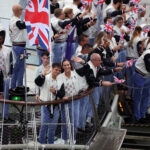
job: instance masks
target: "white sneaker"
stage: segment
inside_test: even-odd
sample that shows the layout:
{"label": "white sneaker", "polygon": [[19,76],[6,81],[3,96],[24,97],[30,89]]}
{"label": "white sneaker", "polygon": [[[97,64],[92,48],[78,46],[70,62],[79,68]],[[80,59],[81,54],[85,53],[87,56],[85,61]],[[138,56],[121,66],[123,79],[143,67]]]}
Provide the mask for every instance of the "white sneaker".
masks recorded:
{"label": "white sneaker", "polygon": [[55,141],[54,140],[54,144],[65,144],[65,141],[62,139],[60,138]]}

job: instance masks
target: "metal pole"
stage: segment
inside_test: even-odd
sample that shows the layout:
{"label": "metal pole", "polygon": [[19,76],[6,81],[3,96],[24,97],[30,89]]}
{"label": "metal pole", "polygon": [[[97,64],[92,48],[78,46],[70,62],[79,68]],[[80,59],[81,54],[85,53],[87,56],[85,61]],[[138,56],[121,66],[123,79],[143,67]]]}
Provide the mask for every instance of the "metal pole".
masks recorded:
{"label": "metal pole", "polygon": [[[61,145],[63,144],[38,144],[40,143],[37,144],[39,149],[41,148],[42,150],[42,148],[57,149],[63,150],[66,149],[71,150],[69,149],[73,148],[77,150],[88,150],[89,146],[85,145],[75,145],[73,146],[65,144]],[[32,149],[34,150],[35,146],[34,142],[27,144],[14,144],[4,145],[0,146],[2,147],[2,150],[7,149],[5,150],[12,149]]]}
{"label": "metal pole", "polygon": [[90,94],[90,101],[92,106],[92,110],[94,115],[94,121],[95,129],[97,130],[99,127],[100,123],[99,119],[95,105],[94,101],[93,96],[94,95]]}
{"label": "metal pole", "polygon": [[[25,70],[24,70],[24,81],[25,81],[25,102],[26,102],[26,105],[25,106],[26,106],[25,108],[25,113],[27,114],[25,115],[25,128],[26,128],[25,131],[26,133],[25,134],[26,134],[26,138],[28,140],[28,124],[27,124],[27,121],[28,121],[28,108],[27,108],[27,74],[26,74],[26,49],[24,50],[24,68],[25,68]],[[28,141],[27,142],[28,142]]]}

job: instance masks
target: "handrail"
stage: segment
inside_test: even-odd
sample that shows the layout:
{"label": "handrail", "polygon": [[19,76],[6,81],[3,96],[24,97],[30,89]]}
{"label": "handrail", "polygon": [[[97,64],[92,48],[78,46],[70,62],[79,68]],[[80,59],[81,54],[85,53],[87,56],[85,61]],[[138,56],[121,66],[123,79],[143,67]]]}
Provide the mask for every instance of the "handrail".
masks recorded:
{"label": "handrail", "polygon": [[[29,50],[36,51],[36,47],[35,49],[33,48],[27,48],[26,46],[25,50]],[[12,47],[12,45],[4,45],[7,47]]]}
{"label": "handrail", "polygon": [[69,102],[73,100],[77,100],[86,96],[92,93],[94,89],[95,88],[91,88],[87,89],[87,90],[83,92],[78,95],[72,96],[74,97],[70,97],[67,99],[61,99],[53,101],[39,102],[29,102],[21,101],[7,100],[4,101],[4,99],[0,99],[0,103],[12,104],[19,105],[24,105],[35,106],[48,105],[52,105],[64,103]]}

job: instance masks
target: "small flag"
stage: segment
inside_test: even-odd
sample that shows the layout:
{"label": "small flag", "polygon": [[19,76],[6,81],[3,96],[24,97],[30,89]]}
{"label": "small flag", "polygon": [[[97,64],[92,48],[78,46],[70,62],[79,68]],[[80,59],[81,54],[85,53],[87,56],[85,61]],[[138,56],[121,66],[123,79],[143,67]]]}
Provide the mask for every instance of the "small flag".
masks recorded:
{"label": "small flag", "polygon": [[125,32],[124,34],[123,32],[120,36],[120,41],[124,41]]}
{"label": "small flag", "polygon": [[146,34],[147,33],[150,31],[150,25],[148,25],[144,27],[143,30]]}
{"label": "small flag", "polygon": [[133,9],[133,13],[138,13],[139,12],[139,8],[138,5],[135,5]]}
{"label": "small flag", "polygon": [[146,9],[146,4],[145,5],[144,3],[143,8]]}
{"label": "small flag", "polygon": [[98,5],[102,5],[106,0],[98,0],[97,3]]}
{"label": "small flag", "polygon": [[69,30],[71,26],[71,24],[69,24],[64,28],[67,30]]}
{"label": "small flag", "polygon": [[93,1],[94,0],[81,0],[81,1],[84,6],[85,7],[91,5],[92,5]]}
{"label": "small flag", "polygon": [[115,76],[113,76],[114,80],[115,83],[122,84],[126,81],[122,79],[119,79]]}
{"label": "small flag", "polygon": [[136,19],[133,19],[131,22],[130,27],[129,25],[130,31],[132,31],[133,32],[135,28],[136,24]]}
{"label": "small flag", "polygon": [[126,61],[126,68],[131,67],[135,61],[136,60],[133,59]]}
{"label": "small flag", "polygon": [[137,4],[139,4],[141,0],[130,0],[130,3]]}
{"label": "small flag", "polygon": [[113,29],[113,24],[112,24],[108,22],[104,25],[104,30],[105,32],[112,33]]}

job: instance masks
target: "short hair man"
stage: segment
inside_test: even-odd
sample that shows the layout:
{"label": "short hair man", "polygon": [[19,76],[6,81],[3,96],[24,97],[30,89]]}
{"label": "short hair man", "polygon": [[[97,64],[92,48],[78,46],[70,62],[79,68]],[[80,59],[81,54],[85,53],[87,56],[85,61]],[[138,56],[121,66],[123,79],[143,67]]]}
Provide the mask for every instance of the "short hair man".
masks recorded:
{"label": "short hair man", "polygon": [[25,22],[21,21],[20,17],[21,17],[23,9],[21,5],[17,4],[15,4],[12,8],[12,9],[14,16],[11,18],[9,28],[9,32],[13,47],[14,57],[15,55],[16,62],[13,69],[12,82],[11,88],[16,88],[16,86],[22,86],[23,84],[24,66],[24,58],[19,57],[24,54],[24,50],[26,43],[26,27]]}
{"label": "short hair man", "polygon": [[[46,52],[43,52],[41,56],[42,64],[37,68],[35,78],[39,76],[39,75],[43,73],[44,69],[49,65],[50,58],[49,57],[49,52],[45,51]],[[39,101],[40,91],[38,86],[35,86],[35,90],[36,94],[35,98],[38,102]]]}
{"label": "short hair man", "polygon": [[[60,64],[56,63],[53,63],[52,67],[52,71],[50,74],[50,70],[49,66],[46,67],[43,73],[38,76],[35,80],[36,85],[40,87],[40,101],[51,101],[56,100],[57,97],[62,98],[62,93],[61,91],[57,91],[57,84],[56,77],[60,74],[61,70],[61,68]],[[59,110],[58,105],[52,105],[50,106],[41,106],[41,126],[39,136],[39,142],[43,144],[46,144],[46,136],[47,138],[47,143],[49,144],[53,144],[54,142],[55,130],[56,132],[57,125],[59,117]],[[49,123],[49,125],[46,124]],[[45,124],[47,125],[44,125]]]}

